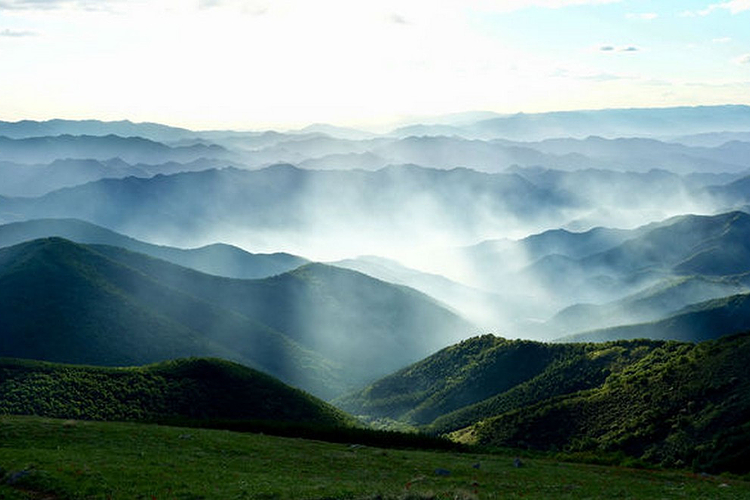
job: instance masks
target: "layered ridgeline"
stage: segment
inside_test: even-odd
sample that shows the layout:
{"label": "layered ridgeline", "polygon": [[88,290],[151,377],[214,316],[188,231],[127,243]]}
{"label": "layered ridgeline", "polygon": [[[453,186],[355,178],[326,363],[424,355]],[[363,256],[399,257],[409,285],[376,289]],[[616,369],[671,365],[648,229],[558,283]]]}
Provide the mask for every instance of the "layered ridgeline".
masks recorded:
{"label": "layered ridgeline", "polygon": [[73,219],[42,219],[0,225],[0,247],[10,246],[35,239],[51,237],[60,237],[79,243],[115,246],[143,254],[206,273],[233,278],[247,279],[262,278],[284,273],[308,263],[308,259],[286,253],[251,253],[234,246],[218,243],[192,249],[186,249],[150,244],[84,221]]}
{"label": "layered ridgeline", "polygon": [[319,424],[333,426],[353,424],[353,420],[342,412],[302,391],[292,388],[269,376],[244,366],[222,360],[197,358],[176,360],[141,367],[113,368],[68,365],[34,361],[0,358],[0,414],[33,415],[57,418],[146,421],[175,420],[269,420]]}
{"label": "layered ridgeline", "polygon": [[209,275],[116,247],[76,244],[58,237],[24,243],[0,250],[0,351],[0,355],[61,362],[119,366],[140,364],[188,356],[212,356],[230,359],[252,366],[317,395],[330,397],[410,363],[471,333],[473,327],[426,296],[408,288],[391,285],[352,271],[316,264],[305,265],[293,271],[261,280],[238,280]]}
{"label": "layered ridgeline", "polygon": [[641,340],[593,344],[545,344],[526,341],[510,341],[490,336],[468,339],[377,382],[362,391],[339,400],[340,408],[375,419],[388,418],[421,426],[436,433],[454,432],[454,438],[469,442],[501,446],[583,452],[620,452],[643,460],[673,466],[692,465],[700,470],[747,472],[750,446],[750,377],[745,365],[750,354],[750,335],[745,334],[697,344]]}
{"label": "layered ridgeline", "polygon": [[[492,260],[522,255],[521,263],[531,263],[505,276],[520,289],[534,290],[546,299],[540,303],[542,307],[562,306],[561,310],[555,313],[543,324],[528,324],[528,329],[548,339],[582,331],[662,320],[687,311],[687,307],[715,307],[718,303],[698,305],[704,302],[750,292],[750,214],[735,211],[714,216],[680,216],[629,231],[597,229],[582,233],[552,231],[513,243],[479,246],[466,252],[476,268],[487,267]],[[691,338],[686,331],[679,335],[668,332],[652,337],[687,340],[711,338],[746,328],[744,318],[733,323],[730,318],[720,324],[714,324],[714,330],[695,333]],[[634,337],[614,334],[601,340]],[[486,279],[501,278],[489,272]]]}

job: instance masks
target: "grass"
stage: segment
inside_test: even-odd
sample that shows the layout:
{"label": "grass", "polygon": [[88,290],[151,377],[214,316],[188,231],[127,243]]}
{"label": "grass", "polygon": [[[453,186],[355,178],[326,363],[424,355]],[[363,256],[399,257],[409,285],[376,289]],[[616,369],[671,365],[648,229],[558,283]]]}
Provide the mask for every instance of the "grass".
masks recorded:
{"label": "grass", "polygon": [[[183,428],[142,424],[52,420],[33,417],[1,416],[0,425],[0,499],[122,499],[131,500],[192,499],[406,499],[607,498],[696,498],[717,499],[750,498],[750,483],[721,477],[699,476],[685,472],[632,469],[560,462],[550,458],[522,457],[523,467],[514,467],[514,455],[398,450],[215,430]],[[436,469],[450,470],[450,476],[435,475]]]}

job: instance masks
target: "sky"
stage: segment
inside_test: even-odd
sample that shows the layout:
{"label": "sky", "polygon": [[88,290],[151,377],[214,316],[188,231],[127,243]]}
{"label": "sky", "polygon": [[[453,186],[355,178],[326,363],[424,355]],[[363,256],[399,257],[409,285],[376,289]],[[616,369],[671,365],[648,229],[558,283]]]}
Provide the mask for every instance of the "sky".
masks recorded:
{"label": "sky", "polygon": [[446,114],[480,110],[508,113],[580,109],[715,104],[750,104],[750,0],[274,0],[0,0],[0,121],[59,118],[149,121],[197,129],[290,129],[320,122],[376,130]]}

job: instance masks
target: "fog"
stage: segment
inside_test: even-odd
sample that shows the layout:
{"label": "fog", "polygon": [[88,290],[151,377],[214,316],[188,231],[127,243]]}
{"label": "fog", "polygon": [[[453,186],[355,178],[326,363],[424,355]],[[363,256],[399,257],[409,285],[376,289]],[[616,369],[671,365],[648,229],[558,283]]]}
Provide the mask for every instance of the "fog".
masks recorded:
{"label": "fog", "polygon": [[[62,223],[51,223],[32,237],[55,235],[124,247],[205,272],[233,279],[303,280],[306,304],[271,296],[266,282],[251,302],[228,295],[232,311],[278,331],[289,345],[331,363],[338,379],[354,375],[360,383],[457,340],[487,332],[509,337],[549,340],[589,330],[663,319],[701,301],[747,292],[746,267],[745,215],[727,212],[744,209],[750,202],[745,186],[750,165],[747,143],[700,147],[656,140],[560,139],[518,143],[500,137],[484,140],[450,137],[405,137],[394,135],[337,138],[316,132],[250,134],[178,132],[157,131],[174,138],[171,146],[148,139],[88,136],[12,139],[0,154],[4,182],[0,187],[0,221],[5,222],[68,218],[79,219],[145,242],[175,248],[159,250],[120,239],[62,232]],[[357,272],[340,275],[320,271],[283,279],[297,264],[317,261]],[[425,313],[447,317],[452,327],[431,338],[423,326],[435,323]],[[274,304],[286,319],[262,315],[254,303]],[[421,292],[410,299],[409,313],[399,301],[401,286]],[[378,364],[377,356],[390,349],[403,351],[397,361]],[[271,254],[289,253],[275,266]],[[186,252],[217,243],[233,245]],[[252,345],[237,345],[238,352],[252,352]],[[727,263],[722,270],[711,264],[716,260]],[[230,331],[225,338],[243,339]]]}

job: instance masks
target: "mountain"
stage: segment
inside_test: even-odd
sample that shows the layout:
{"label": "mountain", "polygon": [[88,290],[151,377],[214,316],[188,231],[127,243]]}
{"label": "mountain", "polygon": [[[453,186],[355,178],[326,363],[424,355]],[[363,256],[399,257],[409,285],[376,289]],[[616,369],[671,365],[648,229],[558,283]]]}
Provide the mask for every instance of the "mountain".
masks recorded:
{"label": "mountain", "polygon": [[471,333],[473,327],[429,298],[412,290],[384,283],[355,272],[321,265],[307,265],[294,271],[262,280],[239,280],[208,275],[116,247],[78,244],[52,237],[0,249],[0,332],[0,355],[61,362],[112,365],[140,364],[188,356],[214,356],[239,361],[320,396],[331,397],[401,367]]}
{"label": "mountain", "polygon": [[118,158],[130,164],[141,163],[162,163],[170,161],[187,162],[202,158],[236,159],[236,155],[222,146],[197,144],[191,146],[171,147],[161,143],[140,137],[122,137],[115,135],[98,136],[82,135],[60,135],[13,139],[0,136],[0,160],[24,164],[49,163],[59,159],[83,159],[106,160]]}
{"label": "mountain", "polygon": [[118,366],[148,363],[189,356],[211,356],[234,360],[252,366],[294,385],[312,388],[321,386],[335,388],[341,383],[332,373],[328,362],[321,356],[304,349],[284,335],[252,319],[169,287],[121,263],[116,262],[92,248],[57,238],[32,241],[0,250],[0,332],[0,355],[58,362]]}
{"label": "mountain", "polygon": [[352,419],[331,406],[270,376],[238,364],[216,359],[191,358],[169,361],[141,367],[113,368],[69,365],[35,361],[0,358],[0,413],[86,420],[125,420],[148,421],[171,419],[269,420],[289,422],[300,422],[339,426],[351,423]]}
{"label": "mountain", "polygon": [[594,135],[606,137],[658,137],[693,134],[719,130],[726,131],[745,131],[750,129],[750,106],[738,105],[721,105],[715,106],[677,107],[667,108],[635,108],[568,111],[541,113],[521,113],[482,120],[461,129],[461,135],[481,139],[502,138],[517,140],[540,140],[557,137],[573,137],[582,138]]}
{"label": "mountain", "polygon": [[93,160],[56,160],[47,165],[22,165],[10,162],[0,162],[0,174],[3,178],[3,183],[0,187],[2,194],[9,196],[39,196],[60,188],[73,186],[105,178],[121,178],[131,176],[145,177],[150,175],[147,171],[130,165],[117,159],[103,161]]}
{"label": "mountain", "polygon": [[15,122],[0,121],[0,136],[16,139],[47,136],[74,135],[89,135],[93,136],[116,135],[124,137],[131,137],[135,136],[148,138],[154,141],[173,141],[196,135],[190,130],[153,123],[134,123],[130,121],[71,120],[53,119],[54,120],[40,121],[26,120]]}
{"label": "mountain", "polygon": [[653,286],[617,301],[604,304],[577,304],[562,310],[547,322],[548,330],[556,334],[581,332],[587,330],[656,321],[676,313],[687,306],[714,299],[750,292],[742,277],[732,277],[681,276],[662,280]]}
{"label": "mountain", "polygon": [[739,132],[708,132],[670,138],[670,142],[675,142],[689,146],[706,147],[717,147],[732,141],[737,141],[750,142],[750,132],[744,131]]}
{"label": "mountain", "polygon": [[374,138],[376,134],[348,127],[343,127],[322,123],[315,123],[298,130],[290,131],[287,133],[312,134],[310,133],[324,134],[336,138],[354,140],[360,140]]}
{"label": "mountain", "polygon": [[733,172],[745,170],[750,166],[745,159],[750,143],[736,142],[715,147],[691,147],[680,144],[663,142],[653,139],[637,138],[624,138],[608,139],[596,136],[591,136],[584,139],[548,139],[540,142],[524,143],[525,146],[544,153],[564,157],[568,155],[581,155],[613,170],[628,171],[647,171],[655,169],[667,170],[674,173],[683,174],[700,171],[707,172]]}
{"label": "mountain", "polygon": [[0,225],[0,247],[9,246],[38,238],[59,237],[85,244],[99,244],[119,247],[144,254],[176,264],[210,274],[241,279],[251,279],[271,276],[289,271],[309,262],[307,259],[286,253],[263,254],[251,253],[230,245],[222,244],[215,244],[193,249],[183,249],[146,243],[84,221],[73,219],[41,219]]}
{"label": "mountain", "polygon": [[[434,224],[439,221],[441,230],[460,239],[475,239],[478,233],[497,232],[518,225],[534,224],[561,216],[563,208],[570,207],[569,195],[544,190],[515,174],[487,174],[465,169],[439,170],[408,166],[390,167],[373,172],[353,171],[306,171],[287,165],[278,165],[255,171],[229,168],[148,178],[107,179],[72,188],[62,189],[34,199],[3,200],[0,204],[0,213],[13,213],[18,218],[68,217],[81,219],[145,239],[157,233],[162,241],[191,245],[198,239],[205,241],[259,240],[269,247],[285,248],[295,241],[300,248],[324,246],[329,252],[339,246],[357,245],[378,254],[377,245],[389,247],[409,241],[409,248],[434,236]],[[344,237],[354,232],[360,236],[356,239]]]}
{"label": "mountain", "polygon": [[[643,338],[699,342],[750,329],[750,292],[736,295],[727,296],[687,306],[672,316],[649,323],[633,324],[583,332],[561,338],[560,342],[603,342],[613,340]],[[747,285],[750,280],[745,279]]]}
{"label": "mountain", "polygon": [[[578,259],[561,255],[551,254],[543,257],[513,276],[513,281],[544,289],[552,297],[564,302],[601,304],[621,299],[651,287],[663,285],[676,277],[702,276],[715,278],[741,275],[750,271],[750,215],[743,212],[730,212],[714,216],[700,216],[688,215],[672,218],[657,224],[645,226],[632,233],[633,237],[610,249]],[[710,286],[707,281],[692,283]]]}
{"label": "mountain", "polygon": [[282,333],[296,343],[330,361],[352,387],[390,372],[472,333],[475,327],[427,296],[409,288],[393,285],[353,271],[320,264],[309,264],[289,272],[260,280],[233,280],[206,275],[177,266],[170,265],[113,247],[96,247],[105,255],[145,274],[157,282],[257,321]]}
{"label": "mountain", "polygon": [[750,437],[750,376],[745,368],[750,350],[750,333],[697,344],[646,340],[619,341],[600,344],[549,344],[527,341],[512,341],[487,335],[462,341],[374,383],[363,390],[338,399],[337,404],[348,411],[373,420],[390,419],[414,425],[433,433],[450,433],[455,440],[492,446],[621,454],[644,461],[673,467],[691,464],[696,470],[747,472]]}
{"label": "mountain", "polygon": [[360,257],[332,262],[333,266],[354,270],[386,282],[407,286],[424,293],[444,304],[474,324],[484,329],[492,329],[507,321],[505,309],[513,299],[470,287],[449,279],[442,275],[423,272],[403,265],[396,261],[376,256],[360,256]]}
{"label": "mountain", "polygon": [[389,166],[389,161],[370,152],[354,153],[331,154],[316,158],[307,159],[297,163],[297,167],[310,170],[328,170],[332,169],[343,170],[349,169],[376,170]]}
{"label": "mountain", "polygon": [[613,372],[600,387],[544,400],[535,404],[514,409],[479,423],[461,433],[469,441],[498,446],[521,446],[536,449],[564,449],[575,452],[620,452],[645,461],[671,467],[691,466],[696,471],[747,473],[750,456],[750,379],[746,361],[750,355],[750,335],[746,334],[698,344],[667,343],[655,348],[631,366]]}

